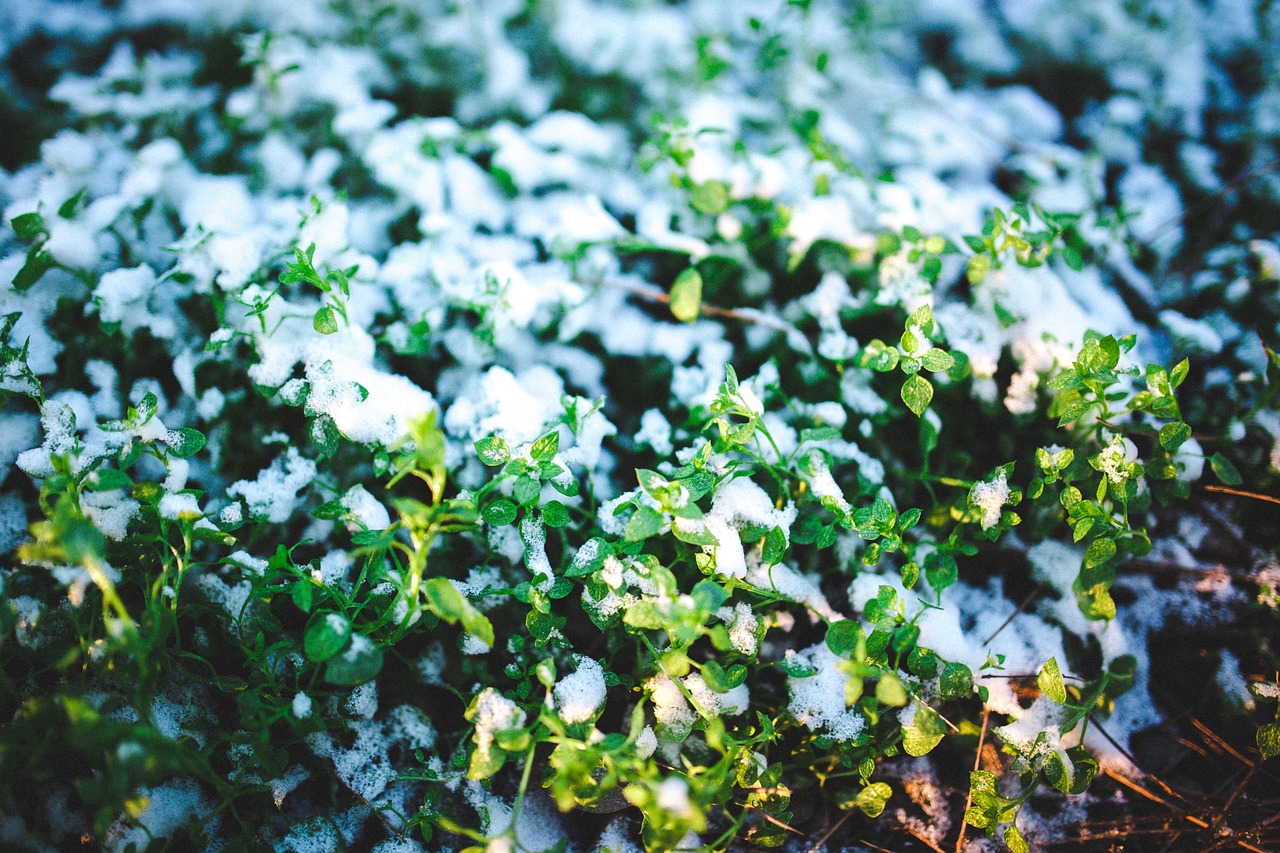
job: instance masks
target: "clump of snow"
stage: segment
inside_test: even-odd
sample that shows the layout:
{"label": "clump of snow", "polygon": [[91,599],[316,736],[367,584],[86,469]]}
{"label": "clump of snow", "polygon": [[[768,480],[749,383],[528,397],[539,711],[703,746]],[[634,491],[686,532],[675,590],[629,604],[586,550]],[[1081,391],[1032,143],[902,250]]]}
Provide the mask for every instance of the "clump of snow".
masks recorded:
{"label": "clump of snow", "polygon": [[293,513],[300,492],[314,480],[317,470],[314,462],[300,455],[296,448],[289,446],[283,456],[277,457],[267,469],[262,470],[255,480],[240,480],[228,487],[226,492],[229,497],[243,497],[251,515],[278,524],[287,521]]}
{"label": "clump of snow", "polygon": [[857,709],[848,707],[845,700],[846,685],[849,677],[838,669],[840,659],[823,642],[795,654],[795,657],[812,668],[814,673],[806,677],[789,676],[787,682],[790,699],[787,709],[797,721],[814,731],[823,733],[837,740],[846,741],[856,737],[866,728],[866,720]]}
{"label": "clump of snow", "polygon": [[710,548],[715,557],[717,573],[727,577],[743,578],[747,572],[746,556],[737,529],[747,523],[771,528],[777,526],[789,540],[790,528],[798,513],[795,505],[789,501],[783,509],[776,508],[763,489],[748,478],[740,477],[728,480],[717,489],[710,509],[702,519],[707,529],[716,539],[718,544]]}
{"label": "clump of snow", "polygon": [[665,741],[676,742],[683,741],[688,735],[696,721],[697,715],[686,699],[678,684],[664,672],[659,672],[649,680],[646,686],[652,703],[657,732]]}
{"label": "clump of snow", "polygon": [[758,645],[757,634],[760,624],[750,605],[745,602],[739,602],[732,607],[725,606],[718,609],[715,615],[729,627],[730,642],[737,651],[747,657],[752,657],[756,654]]}
{"label": "clump of snow", "polygon": [[717,716],[732,716],[743,712],[749,707],[749,687],[744,683],[722,693],[716,692],[709,687],[700,673],[694,672],[681,679],[700,714],[708,720]]}
{"label": "clump of snow", "polygon": [[490,686],[480,693],[475,703],[475,736],[477,753],[482,756],[487,756],[492,752],[497,732],[523,726],[526,719],[525,711]]}
{"label": "clump of snow", "polygon": [[603,670],[595,660],[581,655],[575,655],[577,666],[576,671],[559,680],[554,687],[553,693],[558,713],[563,721],[570,724],[588,721],[604,703],[606,696],[606,688]]}
{"label": "clump of snow", "polygon": [[1002,468],[991,481],[983,481],[973,484],[969,494],[969,501],[981,511],[980,523],[983,530],[987,530],[999,523],[1002,507],[1010,500],[1010,490],[1005,472]]}

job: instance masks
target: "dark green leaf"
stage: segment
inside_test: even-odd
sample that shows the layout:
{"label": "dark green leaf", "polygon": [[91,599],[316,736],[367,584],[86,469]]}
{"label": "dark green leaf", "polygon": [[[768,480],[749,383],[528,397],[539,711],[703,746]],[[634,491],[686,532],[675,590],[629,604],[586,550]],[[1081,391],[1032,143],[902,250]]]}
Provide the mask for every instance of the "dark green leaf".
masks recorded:
{"label": "dark green leaf", "polygon": [[12,285],[14,289],[20,292],[28,289],[36,283],[54,264],[51,256],[46,251],[32,251],[27,254],[27,259],[24,265],[12,279]]}
{"label": "dark green leaf", "polygon": [[540,510],[542,520],[545,525],[550,528],[563,528],[569,523],[570,519],[567,509],[559,501],[551,500],[542,506]]}
{"label": "dark green leaf", "polygon": [[763,550],[763,559],[766,564],[773,565],[781,561],[785,553],[787,546],[786,536],[780,527],[774,526],[769,531],[765,538],[765,542]]}
{"label": "dark green leaf", "polygon": [[382,649],[360,635],[356,635],[350,647],[344,652],[328,661],[325,671],[325,681],[340,686],[357,686],[375,678],[381,670],[383,663],[383,654]]}
{"label": "dark green leaf", "polygon": [[705,579],[696,583],[691,591],[691,595],[700,609],[709,613],[715,611],[723,604],[727,597],[727,593],[721,585],[709,579]]}
{"label": "dark green leaf", "polygon": [[973,685],[972,673],[969,667],[963,663],[951,662],[946,664],[942,674],[939,679],[939,688],[943,699],[947,701],[966,698],[972,693]]}
{"label": "dark green leaf", "polygon": [[501,526],[511,524],[517,518],[517,507],[512,501],[502,498],[487,505],[482,512],[485,522],[494,526]]}
{"label": "dark green leaf", "polygon": [[199,452],[205,445],[207,441],[206,436],[198,430],[190,428],[179,428],[170,431],[166,439],[169,451],[173,455],[180,458],[187,458]]}
{"label": "dark green leaf", "polygon": [[312,510],[311,515],[315,518],[323,520],[332,520],[340,518],[346,514],[346,510],[342,503],[342,498],[335,498],[324,503]]}
{"label": "dark green leaf", "polygon": [[1216,476],[1225,484],[1231,486],[1241,485],[1243,478],[1233,463],[1221,452],[1217,452],[1210,457],[1210,465]]}
{"label": "dark green leaf", "polygon": [[304,636],[304,652],[309,660],[318,663],[326,661],[338,654],[347,644],[351,637],[352,625],[345,615],[335,612],[327,612],[318,615],[310,624]]}
{"label": "dark green leaf", "polygon": [[535,502],[541,494],[541,482],[536,476],[524,475],[516,479],[513,488],[513,497],[517,503],[523,506],[527,506]]}
{"label": "dark green leaf", "polygon": [[1184,422],[1178,421],[1164,425],[1159,432],[1159,442],[1168,451],[1172,452],[1192,437],[1191,427]]}
{"label": "dark green leaf", "polygon": [[663,523],[663,516],[651,507],[643,506],[636,510],[629,520],[623,537],[629,541],[640,541],[660,533]]}
{"label": "dark green leaf", "polygon": [[110,491],[116,489],[128,489],[133,485],[133,481],[125,472],[118,469],[105,467],[97,469],[85,482],[89,490],[97,492]]}
{"label": "dark green leaf", "polygon": [[43,217],[39,213],[33,212],[17,215],[11,219],[11,225],[19,240],[23,242],[31,242],[46,231]]}
{"label": "dark green leaf", "polygon": [[826,645],[832,653],[838,656],[844,656],[854,652],[864,636],[861,627],[853,620],[842,620],[829,624],[826,636]]}

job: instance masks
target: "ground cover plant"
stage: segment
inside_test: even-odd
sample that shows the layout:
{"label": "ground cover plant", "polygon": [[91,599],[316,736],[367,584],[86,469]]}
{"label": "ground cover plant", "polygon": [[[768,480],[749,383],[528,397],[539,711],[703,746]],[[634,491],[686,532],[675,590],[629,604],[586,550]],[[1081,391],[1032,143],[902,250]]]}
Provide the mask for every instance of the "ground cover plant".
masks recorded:
{"label": "ground cover plant", "polygon": [[1280,323],[1280,7],[1250,0],[994,2],[540,2],[42,0],[0,7],[0,207],[0,661],[0,839],[5,849],[413,851],[1276,849],[1279,712]]}

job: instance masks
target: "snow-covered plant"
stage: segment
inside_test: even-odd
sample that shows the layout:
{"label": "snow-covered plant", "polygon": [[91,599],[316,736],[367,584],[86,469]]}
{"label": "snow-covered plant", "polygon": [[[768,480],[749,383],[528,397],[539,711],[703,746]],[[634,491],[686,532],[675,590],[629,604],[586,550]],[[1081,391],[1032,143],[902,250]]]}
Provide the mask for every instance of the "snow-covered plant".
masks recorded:
{"label": "snow-covered plant", "polygon": [[[847,822],[848,839],[921,804],[934,822],[918,837],[960,849],[970,828],[1018,850],[1073,832],[1073,811],[1044,808],[1046,795],[1079,804],[1100,775],[1139,776],[1136,736],[1163,720],[1150,643],[1166,626],[1238,625],[1218,676],[1226,702],[1251,721],[1260,762],[1277,755],[1274,628],[1280,607],[1274,519],[1248,515],[1280,483],[1280,258],[1273,142],[1280,120],[1280,74],[1264,45],[1280,25],[1269,4],[997,3],[999,14],[948,2],[357,2],[237,3],[65,0],[0,10],[5,122],[22,129],[0,148],[0,661],[0,841],[6,849],[127,849],[605,851],[819,847]],[[1241,574],[1217,584],[1209,523],[1229,539]],[[1086,88],[1063,90],[1054,69],[1070,69]],[[1198,577],[1156,584],[1155,570]]]}

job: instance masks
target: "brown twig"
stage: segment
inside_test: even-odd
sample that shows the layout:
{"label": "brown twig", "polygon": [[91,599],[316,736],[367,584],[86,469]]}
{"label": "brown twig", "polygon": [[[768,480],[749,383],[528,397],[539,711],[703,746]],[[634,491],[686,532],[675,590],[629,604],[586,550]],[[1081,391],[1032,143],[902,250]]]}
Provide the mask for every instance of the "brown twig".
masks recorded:
{"label": "brown twig", "polygon": [[814,842],[806,853],[817,853],[830,838],[854,815],[852,811],[846,813],[815,842]]}
{"label": "brown twig", "polygon": [[1222,486],[1212,485],[1206,485],[1202,487],[1207,491],[1233,495],[1276,504],[1280,504],[1280,498],[1254,492]]}
{"label": "brown twig", "polygon": [[[765,312],[752,308],[738,309],[726,308],[702,302],[699,306],[699,314],[728,319],[765,326],[780,331],[789,336],[798,335],[808,341],[807,336],[796,327],[779,318]],[[670,294],[658,288],[635,285],[613,280],[603,282],[608,286],[623,290],[632,295],[645,300],[670,305]]]}
{"label": "brown twig", "polygon": [[795,834],[803,837],[805,833],[770,815],[758,807],[748,804],[742,804],[744,808],[757,813],[766,821]]}
{"label": "brown twig", "polygon": [[[962,813],[960,830],[955,847],[955,853],[961,853],[967,830],[967,823],[962,815],[967,812],[972,804],[972,787],[966,793],[965,805]],[[976,751],[973,770],[976,772],[981,767],[981,758],[985,742],[985,735],[987,730],[990,712],[989,708],[984,708],[983,722],[980,737]]]}
{"label": "brown twig", "polygon": [[1002,631],[1020,614],[1025,610],[1043,590],[1043,584],[1038,584],[1024,599],[1013,613],[989,636],[983,642],[984,646],[988,644]]}

